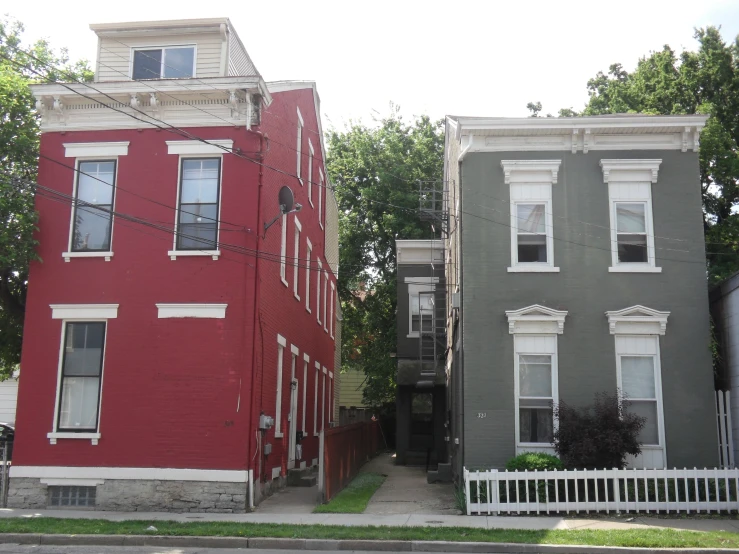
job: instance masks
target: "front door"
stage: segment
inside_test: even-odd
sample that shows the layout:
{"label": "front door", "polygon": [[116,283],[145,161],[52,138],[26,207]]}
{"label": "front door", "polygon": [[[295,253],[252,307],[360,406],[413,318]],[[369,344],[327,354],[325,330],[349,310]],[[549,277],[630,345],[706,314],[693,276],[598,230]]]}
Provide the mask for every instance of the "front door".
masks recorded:
{"label": "front door", "polygon": [[289,448],[287,468],[292,470],[295,466],[296,441],[297,425],[297,410],[298,388],[298,379],[293,378],[291,382],[290,405],[290,410],[288,420]]}

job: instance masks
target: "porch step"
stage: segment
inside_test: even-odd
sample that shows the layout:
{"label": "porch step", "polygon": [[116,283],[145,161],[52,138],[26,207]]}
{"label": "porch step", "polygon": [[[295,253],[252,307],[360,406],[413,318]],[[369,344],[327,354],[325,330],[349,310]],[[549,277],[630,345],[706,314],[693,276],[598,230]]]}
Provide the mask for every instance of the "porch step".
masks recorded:
{"label": "porch step", "polygon": [[313,487],[317,482],[317,476],[313,468],[304,468],[302,469],[292,469],[288,470],[287,479],[287,486],[304,487]]}
{"label": "porch step", "polygon": [[451,464],[449,463],[439,463],[436,471],[427,471],[427,483],[448,483],[452,482],[453,478]]}

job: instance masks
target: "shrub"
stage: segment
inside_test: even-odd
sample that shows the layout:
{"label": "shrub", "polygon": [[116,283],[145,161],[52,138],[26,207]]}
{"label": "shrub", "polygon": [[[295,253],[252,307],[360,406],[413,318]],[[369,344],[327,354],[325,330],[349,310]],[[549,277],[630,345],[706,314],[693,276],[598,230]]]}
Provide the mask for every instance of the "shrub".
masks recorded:
{"label": "shrub", "polygon": [[556,456],[550,454],[535,452],[526,452],[509,460],[506,464],[506,469],[510,471],[537,470],[560,470],[565,468],[562,461]]}
{"label": "shrub", "polygon": [[581,408],[575,408],[562,402],[554,406],[554,415],[558,422],[558,427],[554,433],[554,447],[567,469],[608,469],[625,467],[627,455],[637,455],[641,452],[639,434],[646,422],[646,418],[627,412],[628,402],[617,393],[613,395],[606,393],[596,393],[594,405]]}

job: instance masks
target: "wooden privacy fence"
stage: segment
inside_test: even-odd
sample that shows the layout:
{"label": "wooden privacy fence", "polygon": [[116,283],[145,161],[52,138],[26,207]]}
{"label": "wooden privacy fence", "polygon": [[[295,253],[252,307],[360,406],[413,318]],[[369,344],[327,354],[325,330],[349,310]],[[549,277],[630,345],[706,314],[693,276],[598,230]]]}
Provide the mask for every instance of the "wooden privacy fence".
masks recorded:
{"label": "wooden privacy fence", "polygon": [[375,421],[368,421],[327,429],[320,434],[319,471],[319,493],[323,502],[329,501],[345,487],[358,473],[361,466],[381,450],[384,446],[379,423]]}
{"label": "wooden privacy fence", "polygon": [[467,514],[529,513],[634,512],[683,512],[690,513],[732,511],[739,510],[739,469],[641,469],[514,471],[470,471],[465,468],[464,474]]}

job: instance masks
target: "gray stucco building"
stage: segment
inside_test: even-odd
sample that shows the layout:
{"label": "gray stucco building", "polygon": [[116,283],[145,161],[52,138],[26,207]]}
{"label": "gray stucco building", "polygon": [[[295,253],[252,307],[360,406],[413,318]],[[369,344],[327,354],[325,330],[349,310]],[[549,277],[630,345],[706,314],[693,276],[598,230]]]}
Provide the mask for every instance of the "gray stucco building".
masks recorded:
{"label": "gray stucco building", "polygon": [[591,404],[597,392],[622,390],[632,401],[631,409],[648,418],[642,434],[643,454],[630,462],[632,467],[716,467],[717,439],[698,157],[699,136],[707,118],[696,116],[617,116],[519,119],[448,117],[446,123],[445,169],[445,202],[449,220],[445,245],[447,337],[446,370],[450,456],[456,476],[463,468],[499,468],[519,452],[552,451],[551,438],[555,426],[550,403]]}

